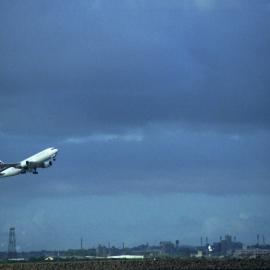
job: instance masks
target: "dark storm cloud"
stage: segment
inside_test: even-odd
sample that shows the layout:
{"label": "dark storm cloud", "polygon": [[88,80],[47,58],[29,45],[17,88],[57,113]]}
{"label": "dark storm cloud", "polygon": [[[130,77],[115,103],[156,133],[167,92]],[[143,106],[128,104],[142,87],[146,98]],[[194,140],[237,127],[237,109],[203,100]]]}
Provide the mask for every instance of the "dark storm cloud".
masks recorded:
{"label": "dark storm cloud", "polygon": [[[36,194],[64,193],[110,193],[120,191],[195,191],[215,193],[260,192],[267,190],[267,179],[269,172],[267,168],[270,113],[269,78],[270,58],[268,50],[270,44],[269,25],[269,1],[252,2],[232,1],[195,0],[191,1],[117,1],[112,5],[110,1],[82,1],[78,3],[58,1],[50,2],[34,2],[2,1],[0,21],[1,44],[0,48],[1,60],[0,70],[1,108],[0,127],[2,142],[7,142],[2,147],[2,154],[7,161],[23,159],[22,154],[28,149],[30,154],[40,150],[40,145],[61,147],[63,166],[68,168],[68,173],[62,169],[46,188],[36,185]],[[96,169],[89,172],[90,181],[85,178],[80,180],[81,186],[76,184],[77,172],[89,165]],[[73,166],[74,154],[81,162],[78,167]],[[65,179],[65,184],[59,180],[56,188],[55,178]],[[232,188],[231,181],[237,181],[236,187]],[[98,178],[98,185],[91,186]],[[217,183],[222,183],[222,190]],[[256,184],[261,182],[260,189]]]}
{"label": "dark storm cloud", "polygon": [[[137,128],[152,123],[178,122],[192,127],[207,126],[211,128],[239,130],[244,127],[249,130],[269,128],[269,77],[267,73],[270,63],[268,51],[270,40],[268,32],[269,18],[268,1],[239,5],[223,1],[179,1],[166,4],[158,1],[118,2],[113,6],[109,2],[83,1],[77,3],[57,1],[50,3],[45,1],[41,4],[29,2],[2,2],[1,31],[1,73],[0,77],[1,97],[1,130],[9,134],[45,134],[57,136],[91,134],[97,132],[122,131],[131,128]],[[25,125],[21,118],[31,119],[31,125]]]}

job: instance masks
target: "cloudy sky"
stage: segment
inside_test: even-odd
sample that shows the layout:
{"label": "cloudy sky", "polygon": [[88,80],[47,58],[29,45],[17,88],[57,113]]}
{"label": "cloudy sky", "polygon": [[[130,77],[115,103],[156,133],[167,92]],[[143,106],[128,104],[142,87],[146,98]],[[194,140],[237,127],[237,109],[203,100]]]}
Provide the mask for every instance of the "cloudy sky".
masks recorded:
{"label": "cloudy sky", "polygon": [[1,0],[0,8],[0,159],[7,162],[19,161],[49,146],[59,147],[59,156],[54,166],[35,175],[29,174],[0,180],[0,251],[6,251],[9,227],[16,226],[17,243],[19,250],[57,249],[78,248],[83,236],[85,248],[100,244],[120,246],[124,242],[129,246],[145,243],[156,244],[163,240],[180,240],[181,244],[199,245],[201,236],[208,237],[211,242],[226,234],[236,235],[244,243],[255,243],[257,232],[270,242],[269,194],[270,190],[270,74],[270,0],[240,0],[124,0],[85,0],[27,1]]}

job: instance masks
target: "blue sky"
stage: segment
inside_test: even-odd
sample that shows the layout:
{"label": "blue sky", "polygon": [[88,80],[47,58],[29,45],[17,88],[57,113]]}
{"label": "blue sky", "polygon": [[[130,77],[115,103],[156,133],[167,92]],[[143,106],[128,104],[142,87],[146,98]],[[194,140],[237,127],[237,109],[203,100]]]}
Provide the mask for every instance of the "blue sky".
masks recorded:
{"label": "blue sky", "polygon": [[49,146],[59,147],[59,157],[53,167],[40,171],[38,176],[28,174],[0,181],[0,250],[7,250],[8,227],[16,226],[18,247],[23,250],[79,248],[80,237],[84,236],[86,248],[100,243],[121,246],[122,241],[131,246],[147,242],[155,244],[162,240],[179,240],[183,244],[199,244],[201,235],[217,242],[220,235],[231,234],[246,243],[255,243],[257,233],[265,235],[266,242],[270,235],[268,206],[270,201],[269,166],[270,82],[268,73],[270,66],[269,1],[190,0],[174,1],[90,1],[5,1],[0,2],[0,138],[1,160],[8,162],[18,161]]}

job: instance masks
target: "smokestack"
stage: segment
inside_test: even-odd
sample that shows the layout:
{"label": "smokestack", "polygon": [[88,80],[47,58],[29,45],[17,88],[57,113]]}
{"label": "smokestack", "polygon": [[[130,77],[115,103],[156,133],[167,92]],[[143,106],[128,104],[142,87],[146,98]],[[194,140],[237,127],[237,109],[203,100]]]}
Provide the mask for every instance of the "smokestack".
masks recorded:
{"label": "smokestack", "polygon": [[81,249],[83,249],[83,238],[81,236],[80,243]]}

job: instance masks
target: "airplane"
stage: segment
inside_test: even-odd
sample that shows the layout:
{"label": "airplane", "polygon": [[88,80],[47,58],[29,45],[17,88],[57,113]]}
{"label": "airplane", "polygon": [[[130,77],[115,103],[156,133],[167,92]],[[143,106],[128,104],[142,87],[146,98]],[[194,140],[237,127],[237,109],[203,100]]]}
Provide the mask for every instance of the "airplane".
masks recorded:
{"label": "airplane", "polygon": [[53,147],[50,147],[20,162],[16,163],[5,163],[1,161],[0,162],[0,177],[4,177],[13,176],[20,174],[23,174],[27,172],[31,172],[34,174],[38,174],[37,168],[46,168],[52,166],[52,162],[56,160],[56,156],[59,150]]}

